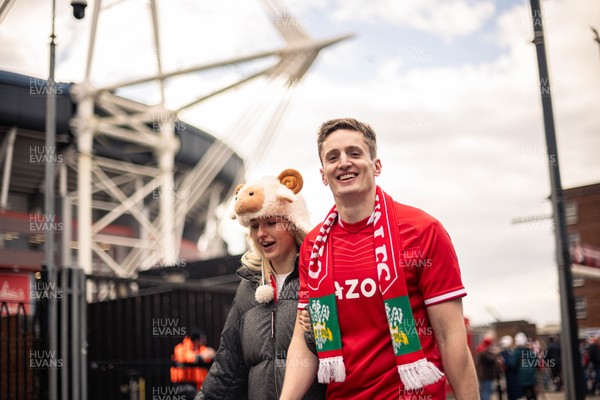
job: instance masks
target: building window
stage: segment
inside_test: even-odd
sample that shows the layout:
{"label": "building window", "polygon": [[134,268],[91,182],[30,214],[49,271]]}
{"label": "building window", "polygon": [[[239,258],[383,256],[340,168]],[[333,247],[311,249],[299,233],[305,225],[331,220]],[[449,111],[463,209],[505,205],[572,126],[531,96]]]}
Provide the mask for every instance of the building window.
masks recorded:
{"label": "building window", "polygon": [[575,299],[575,306],[576,318],[579,319],[583,319],[587,318],[587,304],[586,297],[584,296],[576,296]]}
{"label": "building window", "polygon": [[581,236],[579,232],[575,231],[573,232],[569,232],[568,235],[568,241],[570,246],[573,246],[579,244],[581,241]]}
{"label": "building window", "polygon": [[583,278],[578,277],[574,277],[572,283],[573,283],[573,287],[583,287],[585,284],[585,279]]}
{"label": "building window", "polygon": [[577,224],[578,220],[577,203],[573,201],[570,201],[565,203],[565,210],[566,224],[569,225]]}

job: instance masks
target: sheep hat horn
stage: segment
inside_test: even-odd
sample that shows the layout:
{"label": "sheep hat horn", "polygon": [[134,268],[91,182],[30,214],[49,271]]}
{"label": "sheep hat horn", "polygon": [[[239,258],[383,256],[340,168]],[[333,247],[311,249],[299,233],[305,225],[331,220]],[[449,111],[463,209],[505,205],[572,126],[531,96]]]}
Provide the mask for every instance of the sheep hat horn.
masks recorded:
{"label": "sheep hat horn", "polygon": [[292,224],[298,230],[306,234],[311,230],[309,213],[303,196],[299,193],[303,186],[303,177],[296,169],[285,169],[276,177],[267,176],[253,182],[238,185],[235,192],[234,207],[234,213],[233,218],[238,220],[242,226],[249,227],[252,220],[279,217]]}

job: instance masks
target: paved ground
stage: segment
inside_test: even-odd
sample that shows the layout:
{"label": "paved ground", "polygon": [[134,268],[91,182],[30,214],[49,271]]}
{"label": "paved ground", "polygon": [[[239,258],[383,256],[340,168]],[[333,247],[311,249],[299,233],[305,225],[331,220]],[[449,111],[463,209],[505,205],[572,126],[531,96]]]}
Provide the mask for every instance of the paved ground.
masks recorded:
{"label": "paved ground", "polygon": [[[565,395],[564,392],[549,392],[547,393],[543,393],[538,396],[538,400],[568,400]],[[596,395],[597,396],[586,396],[585,400],[600,400],[600,396]],[[498,400],[498,396],[492,396],[492,400]],[[503,397],[504,400],[507,397]]]}

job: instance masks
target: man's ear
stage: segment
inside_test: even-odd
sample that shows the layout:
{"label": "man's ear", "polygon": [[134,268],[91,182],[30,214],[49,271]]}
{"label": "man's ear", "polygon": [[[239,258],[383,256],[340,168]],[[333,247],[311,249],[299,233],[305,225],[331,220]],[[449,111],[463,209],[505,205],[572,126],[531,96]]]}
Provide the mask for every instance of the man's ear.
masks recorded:
{"label": "man's ear", "polygon": [[374,165],[374,174],[375,176],[379,176],[381,172],[382,167],[381,160],[378,158],[377,158],[373,161]]}
{"label": "man's ear", "polygon": [[320,168],[320,172],[322,181],[325,186],[329,185],[328,184],[328,183],[324,175],[324,173],[323,168]]}

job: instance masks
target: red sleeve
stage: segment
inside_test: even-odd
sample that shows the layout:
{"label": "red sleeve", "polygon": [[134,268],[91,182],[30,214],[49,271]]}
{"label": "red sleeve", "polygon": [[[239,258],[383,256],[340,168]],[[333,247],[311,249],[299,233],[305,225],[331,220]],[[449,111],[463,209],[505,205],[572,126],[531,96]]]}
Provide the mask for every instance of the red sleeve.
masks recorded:
{"label": "red sleeve", "polygon": [[448,234],[439,221],[435,220],[427,226],[422,235],[422,247],[425,260],[430,260],[430,266],[423,269],[419,283],[419,287],[423,296],[425,305],[429,306],[447,301],[453,299],[466,296],[466,291],[462,282],[459,265],[455,251]]}
{"label": "red sleeve", "polygon": [[462,282],[459,265],[455,251],[448,234],[440,222],[428,214],[418,209],[398,204],[397,213],[401,216],[399,226],[401,232],[403,257],[403,261],[406,267],[416,269],[418,277],[418,288],[422,296],[425,306],[429,306],[465,296],[466,292]]}

